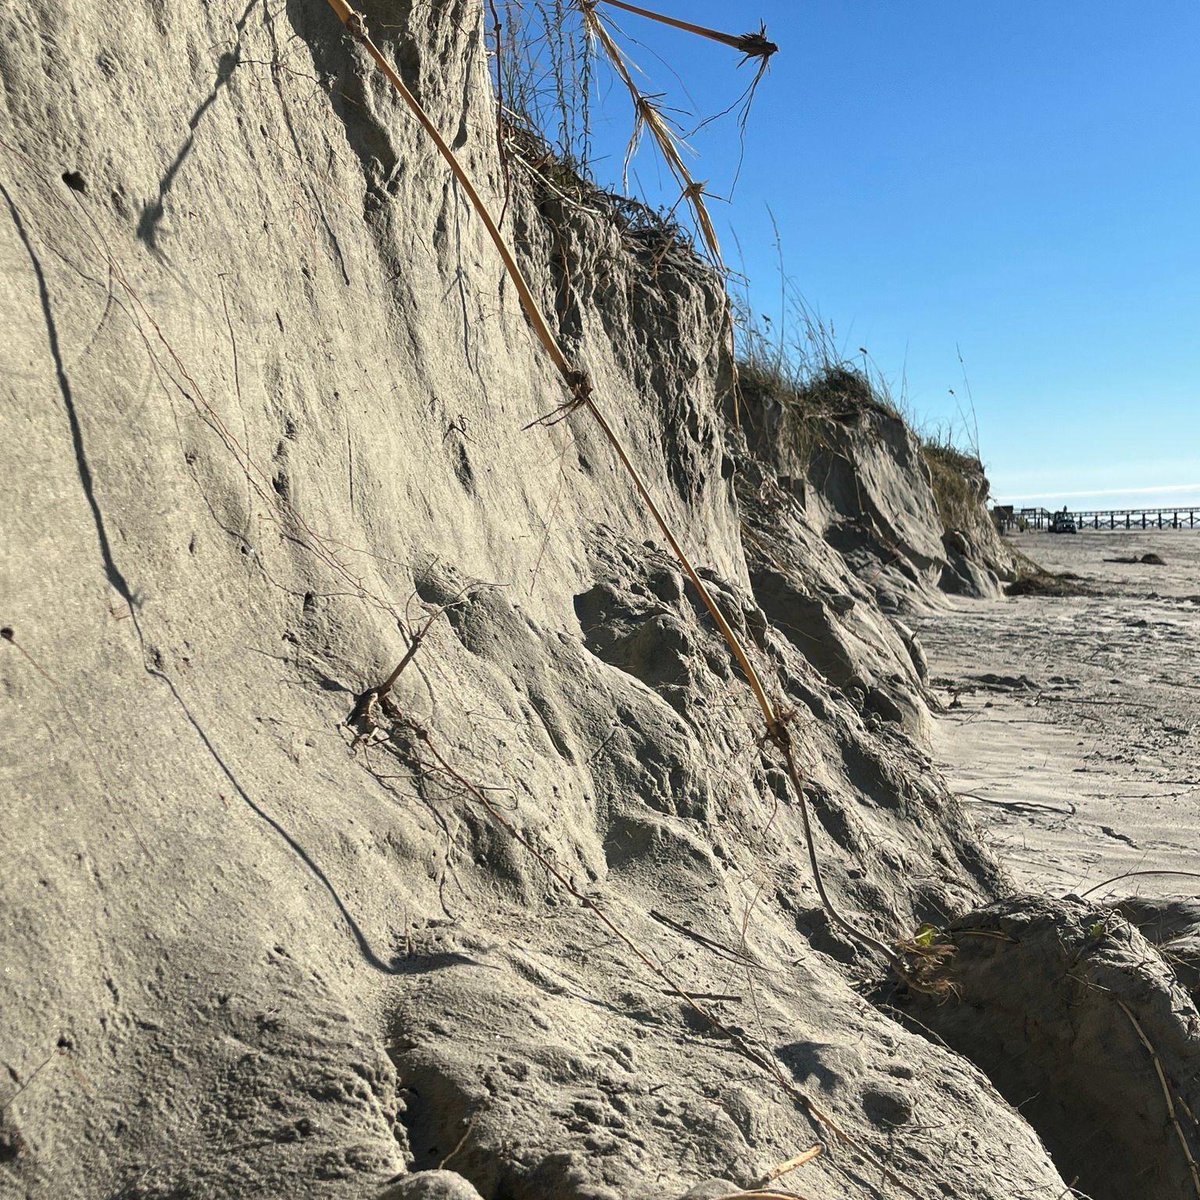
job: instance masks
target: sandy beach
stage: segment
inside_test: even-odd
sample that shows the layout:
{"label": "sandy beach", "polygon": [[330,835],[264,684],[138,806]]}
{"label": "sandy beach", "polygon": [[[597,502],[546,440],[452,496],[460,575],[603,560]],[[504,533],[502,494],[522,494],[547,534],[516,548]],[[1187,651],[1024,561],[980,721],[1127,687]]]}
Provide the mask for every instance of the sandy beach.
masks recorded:
{"label": "sandy beach", "polygon": [[[928,617],[919,625],[938,697],[944,706],[937,723],[934,754],[996,852],[1017,879],[1031,888],[1078,895],[1123,872],[1200,871],[1200,680],[1195,663],[1200,631],[1200,531],[1023,534],[1012,539],[1018,549],[1051,571],[1075,573],[1093,594],[1067,598],[1025,597],[994,601],[951,601],[950,611]],[[1200,894],[1200,878],[1140,873],[1096,889],[1095,898],[1130,894],[1181,896]],[[1163,564],[1111,561],[1157,554]]]}

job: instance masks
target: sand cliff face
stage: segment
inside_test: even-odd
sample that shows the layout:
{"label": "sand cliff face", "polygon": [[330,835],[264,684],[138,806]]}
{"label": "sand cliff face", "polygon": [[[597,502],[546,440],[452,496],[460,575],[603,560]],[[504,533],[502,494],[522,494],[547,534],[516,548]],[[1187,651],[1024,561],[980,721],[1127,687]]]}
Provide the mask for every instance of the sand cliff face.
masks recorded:
{"label": "sand cliff face", "polygon": [[[1064,1186],[1032,1129],[963,1058],[906,1030],[859,993],[882,967],[829,925],[805,860],[798,804],[723,642],[584,412],[529,427],[564,401],[490,247],[443,166],[322,2],[188,6],[137,1],[113,13],[41,1],[0,18],[4,408],[2,538],[5,839],[0,855],[4,926],[0,1191],[18,1197],[372,1197],[391,1175],[447,1164],[487,1197],[671,1196],[713,1177],[744,1187],[818,1140],[828,1147],[801,1177],[806,1196],[1059,1196]],[[505,219],[532,279],[645,477],[790,711],[831,895],[873,935],[889,941],[998,898],[1006,882],[929,765],[920,645],[882,608],[872,546],[913,597],[932,594],[946,560],[928,486],[902,434],[847,436],[848,474],[824,483],[819,520],[770,453],[725,422],[723,295],[712,274],[686,256],[645,246],[603,211],[558,206],[512,176]],[[372,5],[366,18],[498,210],[505,202],[477,4]],[[372,731],[343,725],[358,696],[390,673],[419,629],[427,631]]]}

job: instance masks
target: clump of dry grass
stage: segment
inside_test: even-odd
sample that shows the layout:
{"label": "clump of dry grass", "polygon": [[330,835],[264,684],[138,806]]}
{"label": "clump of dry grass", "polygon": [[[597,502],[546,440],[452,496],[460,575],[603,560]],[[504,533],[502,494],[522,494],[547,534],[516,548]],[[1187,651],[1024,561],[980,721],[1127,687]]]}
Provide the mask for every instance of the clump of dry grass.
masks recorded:
{"label": "clump of dry grass", "polygon": [[1068,597],[1092,594],[1090,589],[1080,581],[1078,576],[1068,572],[1060,573],[1051,572],[1040,569],[1022,574],[1005,588],[1006,594],[1014,597],[1027,596]]}
{"label": "clump of dry grass", "polygon": [[839,344],[834,329],[785,282],[778,325],[767,316],[755,316],[745,296],[740,297],[737,308],[739,324],[739,404],[754,418],[771,404],[784,410],[789,449],[802,461],[813,462],[819,454],[834,450],[833,425],[855,423],[865,414],[912,424],[904,409],[905,401],[896,399],[891,386],[865,349],[859,348],[857,358],[850,358]]}
{"label": "clump of dry grass", "polygon": [[489,38],[493,80],[501,112],[518,125],[541,136],[552,149],[554,157],[586,176],[591,156],[591,102],[595,84],[594,55],[578,4],[571,0],[487,0],[491,19]]}
{"label": "clump of dry grass", "polygon": [[756,312],[744,281],[733,299],[738,331],[738,368],[742,394],[749,400],[773,400],[790,409],[794,416],[846,414],[850,411],[869,410],[901,420],[911,428],[914,423],[908,406],[906,378],[902,375],[896,389],[865,347],[850,348],[839,337],[835,326],[807,301],[785,270],[780,235],[776,226],[775,241],[778,256],[779,294],[776,318]]}
{"label": "clump of dry grass", "polygon": [[956,952],[956,946],[940,934],[936,927],[926,924],[909,938],[899,940],[896,944],[896,950],[904,956],[908,972],[908,982],[917,984],[920,991],[935,996],[948,997],[956,993],[956,989],[945,968]]}
{"label": "clump of dry grass", "polygon": [[1080,576],[1071,572],[1056,573],[1049,571],[1020,550],[1010,546],[1009,551],[1017,572],[1017,579],[1005,587],[1006,594],[1014,596],[1041,596],[1062,597],[1092,594],[1092,589],[1083,583]]}
{"label": "clump of dry grass", "polygon": [[930,472],[932,488],[940,520],[945,530],[960,529],[972,523],[988,495],[988,485],[983,465],[978,456],[959,449],[948,440],[926,438],[921,447],[922,457]]}
{"label": "clump of dry grass", "polygon": [[615,225],[632,248],[650,251],[658,261],[677,249],[689,260],[695,257],[694,243],[688,230],[674,219],[674,214],[658,211],[635,199],[603,188],[590,178],[580,164],[565,158],[537,131],[511,113],[505,113],[499,132],[507,161],[526,173],[534,195],[540,202],[552,199],[574,209],[602,214]]}

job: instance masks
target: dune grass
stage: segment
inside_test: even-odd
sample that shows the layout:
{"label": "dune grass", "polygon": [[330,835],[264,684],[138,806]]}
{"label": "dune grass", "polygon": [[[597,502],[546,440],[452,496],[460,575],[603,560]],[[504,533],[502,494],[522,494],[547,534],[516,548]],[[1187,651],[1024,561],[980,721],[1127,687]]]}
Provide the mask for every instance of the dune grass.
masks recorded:
{"label": "dune grass", "polygon": [[703,117],[667,105],[663,95],[652,90],[627,50],[623,35],[607,8],[659,23],[686,35],[703,38],[729,47],[741,56],[734,67],[753,62],[758,68],[739,103],[739,123],[744,123],[756,89],[778,47],[766,37],[765,27],[743,34],[726,33],[620,0],[488,0],[491,19],[489,38],[494,80],[501,111],[510,124],[545,139],[553,157],[583,179],[592,179],[592,109],[597,95],[608,93],[610,84],[627,93],[632,104],[632,118],[621,188],[628,193],[630,165],[642,142],[648,140],[680,189],[665,218],[670,222],[681,208],[690,212],[692,232],[715,266],[723,269],[721,250],[705,197],[706,185],[694,177],[687,163],[689,151],[677,120],[685,116],[698,120],[697,129],[725,114]]}
{"label": "dune grass", "polygon": [[966,528],[978,520],[979,510],[988,497],[988,485],[983,465],[978,456],[958,448],[948,441],[935,439],[923,439],[921,447],[922,457],[930,473],[932,488],[940,520],[945,531]]}

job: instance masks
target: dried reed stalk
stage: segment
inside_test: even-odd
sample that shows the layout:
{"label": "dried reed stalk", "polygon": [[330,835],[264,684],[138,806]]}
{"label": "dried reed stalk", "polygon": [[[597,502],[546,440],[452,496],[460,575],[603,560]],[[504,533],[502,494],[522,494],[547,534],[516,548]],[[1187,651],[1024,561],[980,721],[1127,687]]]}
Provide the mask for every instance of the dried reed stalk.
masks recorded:
{"label": "dried reed stalk", "polygon": [[701,36],[728,46],[743,54],[746,60],[757,58],[765,62],[778,51],[778,46],[766,39],[764,26],[759,31],[740,35],[731,35],[686,21],[655,12],[621,0],[581,0],[581,7],[589,8],[600,2],[686,32]]}
{"label": "dried reed stalk", "polygon": [[679,542],[672,529],[612,427],[594,400],[586,373],[574,368],[560,347],[520,267],[473,182],[428,115],[368,35],[361,15],[352,10],[346,0],[328,0],[332,8],[394,87],[428,135],[462,187],[493,242],[516,289],[524,311],[538,339],[573,396],[573,405],[585,407],[597,422],[631,480],[641,500],[689,578],[745,674],[771,730],[782,726],[761,680],[744,647]]}
{"label": "dried reed stalk", "polygon": [[703,184],[693,180],[680,154],[678,140],[652,100],[642,94],[634,81],[626,59],[595,11],[594,5],[584,2],[581,9],[586,27],[603,49],[611,64],[629,92],[634,106],[636,123],[627,154],[627,162],[632,156],[643,128],[649,130],[682,190],[682,197],[686,198],[692,210],[703,239],[718,266],[724,271],[723,261],[715,229],[703,200]]}
{"label": "dried reed stalk", "polygon": [[[769,1184],[787,1174],[806,1165],[820,1156],[823,1151],[823,1147],[819,1142],[803,1152],[776,1165],[762,1177],[759,1188],[764,1188]],[[752,1194],[761,1196],[765,1194],[761,1190],[756,1190]]]}

